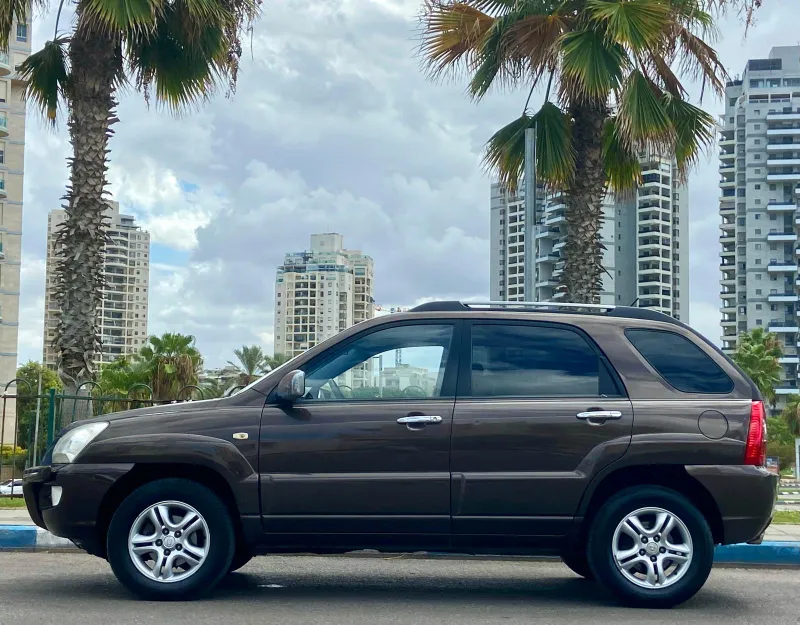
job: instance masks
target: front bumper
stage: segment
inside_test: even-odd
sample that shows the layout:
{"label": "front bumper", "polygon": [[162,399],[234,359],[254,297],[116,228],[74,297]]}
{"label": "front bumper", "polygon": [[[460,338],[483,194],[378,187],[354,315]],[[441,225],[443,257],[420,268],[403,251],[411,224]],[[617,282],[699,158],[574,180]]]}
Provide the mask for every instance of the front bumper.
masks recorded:
{"label": "front bumper", "polygon": [[687,472],[706,488],[715,501],[722,518],[723,530],[722,544],[730,544],[752,542],[760,542],[766,529],[772,521],[780,477],[761,467],[749,466],[686,466]]}
{"label": "front bumper", "polygon": [[[27,469],[24,474],[23,491],[28,512],[35,524],[57,536],[71,540],[79,547],[95,555],[104,555],[103,542],[97,531],[103,501],[115,482],[131,470],[133,464],[106,465],[70,464],[66,465],[43,466]],[[62,487],[61,498],[57,505],[53,505],[53,486]]]}

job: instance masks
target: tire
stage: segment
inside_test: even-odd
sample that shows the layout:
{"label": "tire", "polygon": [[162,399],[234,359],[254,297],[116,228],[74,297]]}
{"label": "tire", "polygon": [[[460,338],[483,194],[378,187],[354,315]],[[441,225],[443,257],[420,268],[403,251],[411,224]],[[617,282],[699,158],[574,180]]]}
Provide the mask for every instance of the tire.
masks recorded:
{"label": "tire", "polygon": [[[235,550],[235,533],[227,507],[215,493],[201,484],[185,479],[169,478],[148,483],[131,493],[120,505],[111,520],[107,538],[107,555],[113,571],[120,582],[133,593],[143,598],[155,600],[174,600],[199,598],[212,589],[229,570]],[[139,550],[138,556],[133,551],[134,545]],[[157,565],[171,563],[169,568]]]}
{"label": "tire", "polygon": [[228,573],[232,573],[239,570],[250,562],[254,556],[248,549],[237,549],[235,552],[228,570]]}
{"label": "tire", "polygon": [[[673,490],[658,486],[642,486],[626,489],[605,502],[595,517],[590,528],[587,554],[590,567],[596,578],[622,602],[630,606],[653,608],[670,608],[685,602],[696,594],[707,580],[713,563],[714,544],[710,528],[704,517],[688,499]],[[634,514],[643,533],[633,527],[637,524],[622,523]],[[645,576],[648,569],[652,572],[649,579]],[[671,523],[665,513],[673,518]],[[662,534],[657,529],[659,521]],[[656,574],[661,571],[661,578]]]}
{"label": "tire", "polygon": [[561,555],[562,562],[571,570],[578,575],[588,580],[594,580],[594,575],[589,565],[587,557],[585,552],[569,551]]}

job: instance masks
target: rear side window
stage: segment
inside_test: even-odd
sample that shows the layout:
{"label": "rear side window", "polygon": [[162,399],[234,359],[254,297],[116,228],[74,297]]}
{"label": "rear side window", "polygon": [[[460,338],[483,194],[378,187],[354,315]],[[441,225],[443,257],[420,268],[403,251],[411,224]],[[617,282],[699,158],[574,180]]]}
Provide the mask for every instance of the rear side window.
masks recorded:
{"label": "rear side window", "polygon": [[471,396],[476,397],[526,397],[619,396],[620,392],[598,354],[580,333],[564,328],[543,326],[487,324],[472,326]]}
{"label": "rear side window", "polygon": [[734,386],[733,382],[717,364],[717,363],[690,340],[678,334],[667,331],[643,329],[628,329],[625,333],[628,339],[653,368],[672,386],[679,391],[687,393],[722,394],[730,392]]}

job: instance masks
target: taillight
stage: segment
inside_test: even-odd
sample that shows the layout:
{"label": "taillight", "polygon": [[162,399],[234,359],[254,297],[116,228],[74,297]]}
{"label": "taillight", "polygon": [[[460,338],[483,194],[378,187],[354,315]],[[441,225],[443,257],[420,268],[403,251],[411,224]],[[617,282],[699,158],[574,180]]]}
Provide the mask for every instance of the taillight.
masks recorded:
{"label": "taillight", "polygon": [[766,461],[766,450],[767,440],[765,407],[763,401],[752,401],[749,427],[747,437],[745,453],[745,465],[765,466]]}

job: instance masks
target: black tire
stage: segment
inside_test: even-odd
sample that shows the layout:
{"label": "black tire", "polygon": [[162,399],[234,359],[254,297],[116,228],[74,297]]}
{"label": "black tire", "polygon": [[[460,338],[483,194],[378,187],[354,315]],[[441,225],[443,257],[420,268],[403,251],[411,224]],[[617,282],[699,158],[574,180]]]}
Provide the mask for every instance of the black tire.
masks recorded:
{"label": "black tire", "polygon": [[[233,525],[226,506],[216,494],[205,486],[187,479],[169,478],[147,483],[131,493],[118,508],[112,518],[107,537],[107,548],[108,560],[118,580],[133,593],[143,598],[154,600],[182,600],[199,598],[212,589],[228,571],[233,557],[236,543]],[[149,507],[163,501],[176,501],[193,507],[205,519],[210,537],[210,546],[204,560],[193,574],[185,579],[169,583],[148,578],[136,567],[128,549],[128,540],[131,529],[138,516]]]}
{"label": "black tire", "polygon": [[243,548],[238,548],[235,552],[228,570],[229,574],[237,571],[249,563],[254,557],[250,550]]}
{"label": "black tire", "polygon": [[561,554],[562,562],[571,570],[578,575],[588,580],[594,580],[594,575],[589,565],[587,557],[585,552],[573,551],[568,551]]}
{"label": "black tire", "polygon": [[[625,604],[638,607],[657,608],[670,608],[687,601],[701,589],[708,577],[713,564],[714,544],[710,528],[704,517],[690,501],[678,492],[659,486],[641,486],[627,489],[616,495],[604,504],[593,520],[590,528],[587,554],[590,567],[597,579]],[[645,588],[637,585],[625,577],[616,563],[612,551],[613,538],[617,527],[627,515],[637,510],[650,507],[660,508],[678,517],[687,528],[692,544],[692,557],[683,577],[669,586]]]}

